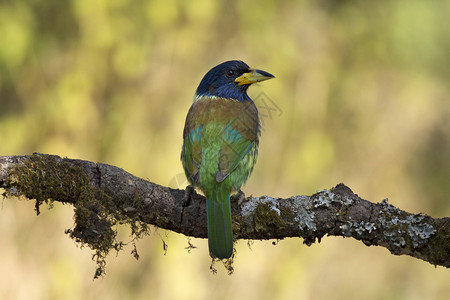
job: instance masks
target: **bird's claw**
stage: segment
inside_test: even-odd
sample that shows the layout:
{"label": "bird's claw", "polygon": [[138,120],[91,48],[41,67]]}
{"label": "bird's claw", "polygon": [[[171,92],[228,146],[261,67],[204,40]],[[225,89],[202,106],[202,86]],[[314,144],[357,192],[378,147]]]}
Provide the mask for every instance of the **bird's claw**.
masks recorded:
{"label": "bird's claw", "polygon": [[185,190],[185,194],[184,201],[182,206],[185,207],[189,206],[190,204],[192,195],[195,193],[195,188],[193,186],[189,185],[188,185]]}
{"label": "bird's claw", "polygon": [[244,202],[246,198],[244,193],[240,190],[239,190],[237,194],[236,195],[236,196],[238,200],[238,204],[241,205],[242,203],[243,202]]}

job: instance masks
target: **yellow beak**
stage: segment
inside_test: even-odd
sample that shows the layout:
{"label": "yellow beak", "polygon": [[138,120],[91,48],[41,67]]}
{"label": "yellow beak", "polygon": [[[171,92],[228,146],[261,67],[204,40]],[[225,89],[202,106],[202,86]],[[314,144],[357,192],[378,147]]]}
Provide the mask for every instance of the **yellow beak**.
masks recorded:
{"label": "yellow beak", "polygon": [[255,69],[250,69],[249,72],[243,74],[235,79],[235,82],[239,85],[248,85],[270,79],[276,77],[271,74],[267,72],[261,70]]}

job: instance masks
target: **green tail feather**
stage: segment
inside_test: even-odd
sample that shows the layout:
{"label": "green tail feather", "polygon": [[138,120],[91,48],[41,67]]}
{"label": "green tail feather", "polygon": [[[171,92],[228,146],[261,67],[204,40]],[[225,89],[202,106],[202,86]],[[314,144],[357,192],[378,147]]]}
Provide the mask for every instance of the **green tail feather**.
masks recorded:
{"label": "green tail feather", "polygon": [[220,259],[223,259],[231,257],[233,250],[233,240],[232,223],[230,203],[230,193],[224,192],[219,190],[214,193],[213,197],[209,197],[206,202],[207,208],[208,238],[209,246],[209,250],[212,257],[216,257]]}

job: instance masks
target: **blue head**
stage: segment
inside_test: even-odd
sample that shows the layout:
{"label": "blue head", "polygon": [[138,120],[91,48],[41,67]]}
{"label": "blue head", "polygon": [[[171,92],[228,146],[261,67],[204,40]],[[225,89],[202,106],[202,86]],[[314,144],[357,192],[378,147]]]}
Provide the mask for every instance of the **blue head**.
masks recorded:
{"label": "blue head", "polygon": [[201,96],[215,96],[242,101],[247,100],[251,100],[247,94],[248,87],[253,83],[262,81],[275,77],[272,75],[264,71],[250,68],[248,65],[241,61],[233,60],[220,64],[208,71],[201,81],[196,92],[196,97]]}

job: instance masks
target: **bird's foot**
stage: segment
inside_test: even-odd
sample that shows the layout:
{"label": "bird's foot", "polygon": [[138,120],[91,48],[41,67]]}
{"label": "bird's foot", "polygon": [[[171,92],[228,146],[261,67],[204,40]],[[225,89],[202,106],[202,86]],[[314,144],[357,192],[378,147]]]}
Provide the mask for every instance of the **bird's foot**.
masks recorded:
{"label": "bird's foot", "polygon": [[243,193],[240,189],[236,195],[237,200],[238,198],[238,204],[241,205],[242,203],[243,202],[244,202],[246,198],[244,193]]}
{"label": "bird's foot", "polygon": [[192,195],[195,194],[195,189],[192,185],[188,185],[185,190],[185,194],[184,201],[182,206],[185,207],[189,206],[191,201]]}

